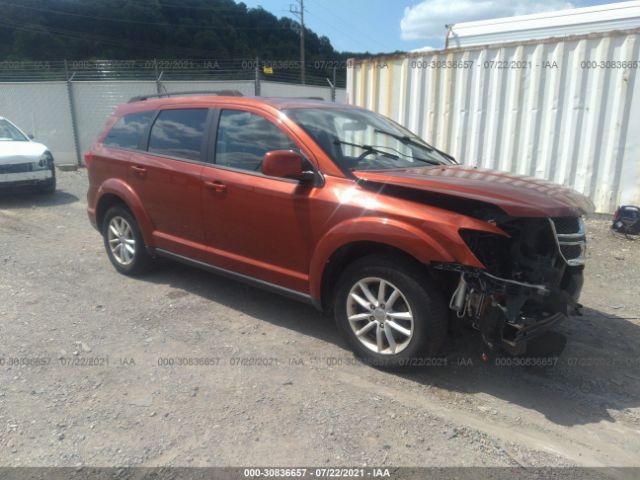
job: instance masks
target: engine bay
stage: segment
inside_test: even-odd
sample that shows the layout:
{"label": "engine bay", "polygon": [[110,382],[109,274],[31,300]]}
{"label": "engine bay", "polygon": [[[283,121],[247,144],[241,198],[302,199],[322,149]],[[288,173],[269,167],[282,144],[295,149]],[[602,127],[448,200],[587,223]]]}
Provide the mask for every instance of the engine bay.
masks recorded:
{"label": "engine bay", "polygon": [[527,341],[546,331],[554,324],[571,314],[579,312],[578,298],[582,286],[586,240],[583,221],[578,217],[536,218],[509,218],[495,223],[504,232],[505,236],[470,230],[461,230],[460,235],[473,253],[486,269],[476,268],[454,263],[433,263],[435,269],[457,274],[457,281],[452,289],[449,306],[458,318],[467,321],[480,332],[485,343],[492,349],[502,348],[513,354],[525,353]]}

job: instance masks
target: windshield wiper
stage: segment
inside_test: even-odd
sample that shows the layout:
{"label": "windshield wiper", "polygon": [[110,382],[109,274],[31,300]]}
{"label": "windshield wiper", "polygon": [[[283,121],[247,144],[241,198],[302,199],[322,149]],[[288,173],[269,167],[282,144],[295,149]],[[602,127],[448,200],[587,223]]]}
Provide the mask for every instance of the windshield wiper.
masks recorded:
{"label": "windshield wiper", "polygon": [[386,152],[375,147],[375,146],[363,144],[358,144],[346,141],[336,139],[332,142],[336,145],[345,145],[363,149],[364,150],[374,152],[392,159],[398,160],[400,156]]}
{"label": "windshield wiper", "polygon": [[403,143],[407,144],[411,144],[425,149],[428,151],[435,151],[440,154],[446,157],[455,163],[458,163],[453,156],[434,147],[430,145],[423,141],[416,141],[411,137],[407,135],[402,135],[380,129],[374,129],[375,132],[387,135],[398,140]]}
{"label": "windshield wiper", "polygon": [[435,148],[425,143],[419,142],[407,135],[402,135],[376,128],[373,130],[377,133],[380,133],[391,137],[396,139],[403,143],[407,144],[409,143],[414,145],[419,146],[428,150],[431,151],[435,150]]}
{"label": "windshield wiper", "polygon": [[397,160],[402,156],[410,159],[423,162],[428,164],[435,165],[442,165],[442,162],[436,161],[438,160],[425,159],[404,154],[400,152],[392,147],[385,146],[380,148],[385,148],[395,151],[400,155],[395,155],[380,149],[379,147],[370,145],[362,144],[358,144],[346,141],[336,139],[333,143],[336,145],[345,145],[363,149],[364,150],[377,153],[381,155],[392,159]]}

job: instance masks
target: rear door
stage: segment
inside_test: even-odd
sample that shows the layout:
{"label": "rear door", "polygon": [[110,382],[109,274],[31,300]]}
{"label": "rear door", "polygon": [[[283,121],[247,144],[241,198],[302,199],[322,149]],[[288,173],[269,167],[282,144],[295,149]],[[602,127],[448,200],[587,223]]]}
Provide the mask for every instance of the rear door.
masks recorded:
{"label": "rear door", "polygon": [[184,256],[204,259],[204,234],[201,221],[202,213],[200,200],[202,184],[201,175],[205,150],[205,136],[210,118],[210,110],[206,108],[196,108],[188,106],[172,105],[158,111],[150,125],[145,147],[146,152],[134,156],[130,169],[130,183],[139,194],[155,228],[154,239],[156,246]]}
{"label": "rear door", "polygon": [[[105,179],[115,178],[131,185],[136,195],[141,198],[138,182],[131,183],[131,166],[145,158],[146,140],[149,127],[156,113],[154,110],[126,114],[119,118],[107,133],[101,143],[97,143],[92,149],[93,157],[89,171],[90,179],[90,189],[97,189]],[[95,198],[95,192],[88,197]]]}
{"label": "rear door", "polygon": [[315,187],[302,185],[294,180],[264,176],[261,172],[261,164],[265,153],[274,150],[303,150],[301,144],[262,112],[230,108],[225,108],[218,112],[212,144],[213,165],[206,165],[203,170],[203,219],[205,239],[210,248],[210,263],[298,291],[307,291],[311,243],[310,210]]}

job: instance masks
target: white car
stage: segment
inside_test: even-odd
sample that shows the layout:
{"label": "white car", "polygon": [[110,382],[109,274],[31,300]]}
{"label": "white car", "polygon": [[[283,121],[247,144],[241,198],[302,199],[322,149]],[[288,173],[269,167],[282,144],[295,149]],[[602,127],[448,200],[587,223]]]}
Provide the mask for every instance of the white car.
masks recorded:
{"label": "white car", "polygon": [[0,190],[27,187],[34,187],[42,193],[55,193],[56,183],[54,161],[53,156],[46,146],[33,140],[15,125],[5,118],[0,117]]}

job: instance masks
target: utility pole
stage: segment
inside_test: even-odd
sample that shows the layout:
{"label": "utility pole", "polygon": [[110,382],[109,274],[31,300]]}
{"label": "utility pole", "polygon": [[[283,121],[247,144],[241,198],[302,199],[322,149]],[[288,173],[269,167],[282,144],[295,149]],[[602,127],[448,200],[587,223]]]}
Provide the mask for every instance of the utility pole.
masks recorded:
{"label": "utility pole", "polygon": [[290,5],[290,12],[296,16],[299,20],[301,25],[299,35],[300,33],[300,52],[301,74],[301,83],[305,85],[305,53],[304,24],[304,0],[297,0],[299,5],[297,8],[293,5]]}

